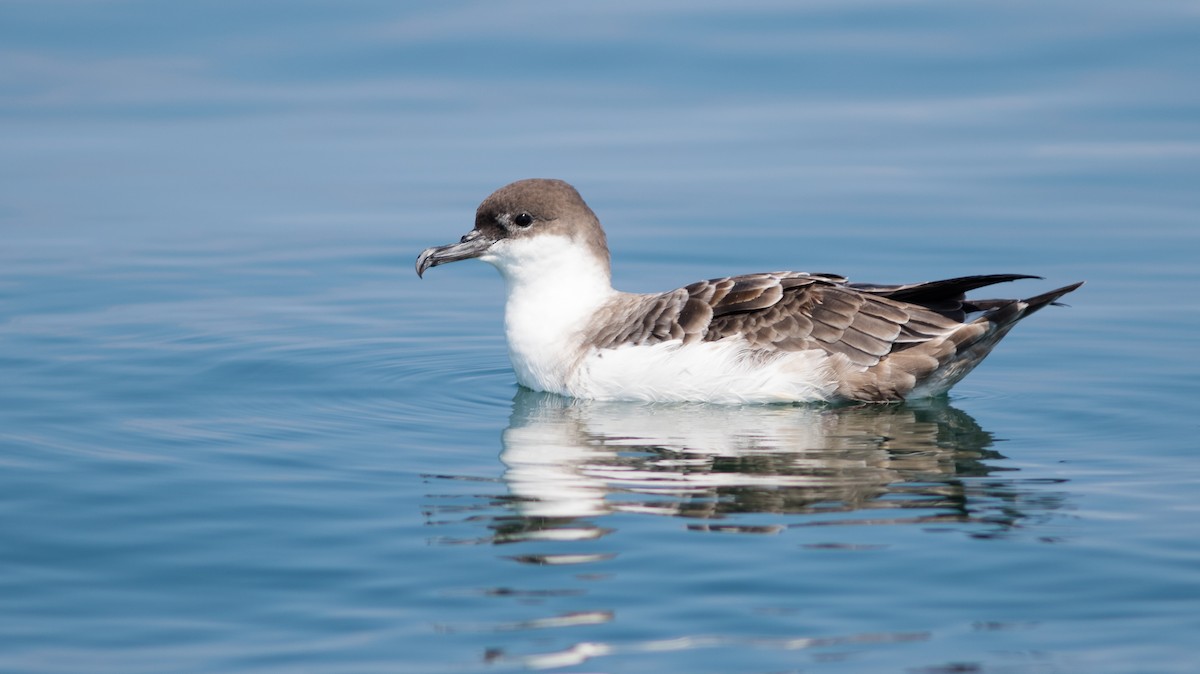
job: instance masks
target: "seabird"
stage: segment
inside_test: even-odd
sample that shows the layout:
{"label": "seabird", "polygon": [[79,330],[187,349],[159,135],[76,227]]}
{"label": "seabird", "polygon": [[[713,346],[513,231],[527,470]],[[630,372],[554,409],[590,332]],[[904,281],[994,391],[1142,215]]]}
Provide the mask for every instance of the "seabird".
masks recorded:
{"label": "seabird", "polygon": [[993,284],[1037,277],[1019,274],[981,275],[899,285],[852,283],[839,275],[785,271],[703,280],[663,294],[637,294],[618,291],[611,286],[610,255],[600,221],[574,188],[562,180],[530,179],[512,183],[491,194],[478,208],[474,228],[456,243],[424,249],[415,262],[418,276],[433,266],[475,257],[496,267],[506,282],[505,326],[509,355],[519,383],[531,389],[587,399],[734,403],[844,401],[886,402],[942,395],[970,372],[1017,322],[1083,285],[1079,282],[1025,299],[966,299],[967,292]]}

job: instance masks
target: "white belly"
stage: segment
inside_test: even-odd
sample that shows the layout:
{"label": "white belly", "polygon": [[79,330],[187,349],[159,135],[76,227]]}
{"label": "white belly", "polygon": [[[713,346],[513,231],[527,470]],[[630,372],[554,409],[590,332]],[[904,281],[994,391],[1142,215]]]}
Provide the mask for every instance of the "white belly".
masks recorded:
{"label": "white belly", "polygon": [[678,340],[644,346],[630,346],[595,351],[587,355],[567,381],[564,393],[576,397],[601,400],[631,400],[665,402],[698,401],[720,403],[814,402],[833,399],[837,382],[822,351],[808,351],[776,354],[763,358],[746,349],[744,343],[735,338],[716,342],[693,343],[685,346]]}

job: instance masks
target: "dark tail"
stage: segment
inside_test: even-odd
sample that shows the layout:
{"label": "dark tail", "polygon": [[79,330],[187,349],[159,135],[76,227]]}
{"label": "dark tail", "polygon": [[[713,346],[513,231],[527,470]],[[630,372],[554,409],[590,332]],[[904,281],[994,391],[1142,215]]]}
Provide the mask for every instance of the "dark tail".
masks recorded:
{"label": "dark tail", "polygon": [[1085,282],[1082,281],[1023,300],[1028,307],[1025,313],[1027,315],[1036,311],[1045,306],[1064,306],[1057,302],[1059,298],[1083,286]]}
{"label": "dark tail", "polygon": [[980,309],[992,309],[983,315],[979,320],[986,320],[1002,328],[1006,327],[1047,306],[1063,306],[1056,300],[1080,287],[1086,283],[1082,281],[1021,300],[989,300],[975,303]]}

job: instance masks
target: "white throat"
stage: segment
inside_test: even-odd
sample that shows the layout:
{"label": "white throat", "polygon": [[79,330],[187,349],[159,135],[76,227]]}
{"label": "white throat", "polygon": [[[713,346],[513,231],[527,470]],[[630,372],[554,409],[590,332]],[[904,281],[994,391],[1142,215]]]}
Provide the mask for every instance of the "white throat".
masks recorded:
{"label": "white throat", "polygon": [[568,379],[584,354],[584,330],[597,310],[616,294],[612,287],[607,262],[597,258],[593,251],[563,235],[544,234],[535,237],[500,240],[479,258],[497,268],[506,281],[507,293],[505,323],[509,353],[518,381],[529,388],[566,394]]}

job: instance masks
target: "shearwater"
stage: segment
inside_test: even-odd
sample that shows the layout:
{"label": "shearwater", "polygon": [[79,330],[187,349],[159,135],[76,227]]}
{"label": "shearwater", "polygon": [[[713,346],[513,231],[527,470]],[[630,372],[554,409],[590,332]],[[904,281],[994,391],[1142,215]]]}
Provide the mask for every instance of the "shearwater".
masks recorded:
{"label": "shearwater", "polygon": [[531,389],[581,398],[608,400],[743,402],[892,401],[942,395],[969,373],[1017,322],[1081,286],[1082,281],[1025,299],[966,299],[966,293],[992,284],[1038,277],[1019,274],[979,275],[928,282],[893,285],[851,283],[842,276],[788,271],[751,274],[700,281],[660,295],[619,292],[611,286],[610,255],[599,220],[571,184],[556,179],[527,179],[500,188],[478,206],[474,228],[456,243],[425,249],[415,261],[418,275],[435,266],[474,257],[495,266],[506,282],[505,326],[509,355],[519,383]]}

